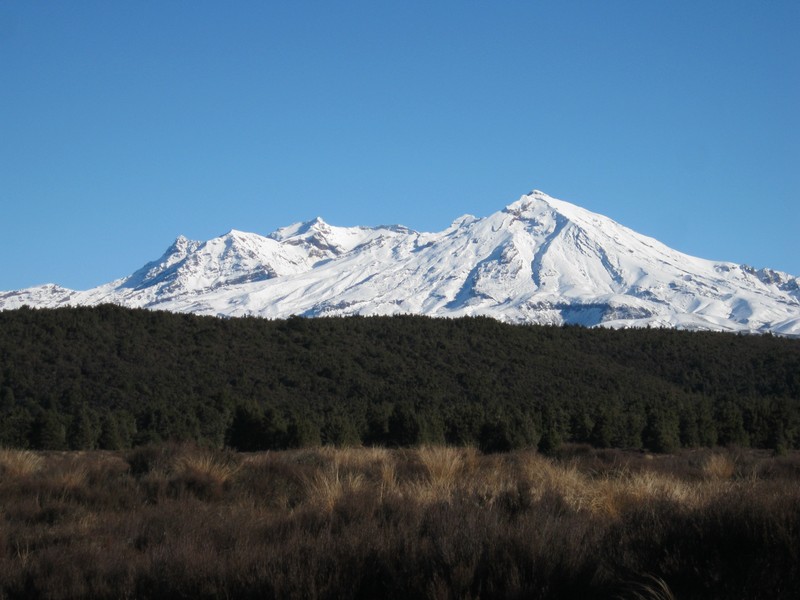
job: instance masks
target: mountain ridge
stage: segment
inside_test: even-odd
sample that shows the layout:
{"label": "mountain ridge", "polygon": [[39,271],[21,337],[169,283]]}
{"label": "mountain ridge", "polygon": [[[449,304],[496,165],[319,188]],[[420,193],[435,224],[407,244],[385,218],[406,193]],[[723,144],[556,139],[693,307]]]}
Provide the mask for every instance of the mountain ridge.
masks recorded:
{"label": "mountain ridge", "polygon": [[514,323],[573,324],[616,327],[646,326],[800,335],[800,280],[786,273],[689,256],[599,214],[535,190],[486,217],[462,216],[441,232],[419,232],[400,225],[369,227],[337,227],[317,218],[283,227],[265,236],[234,230],[206,241],[193,241],[180,235],[159,259],[149,262],[131,275],[85,291],[74,291],[52,284],[0,294],[0,309],[112,303],[128,306],[223,316],[262,316],[266,317],[416,314],[443,317],[483,315]]}

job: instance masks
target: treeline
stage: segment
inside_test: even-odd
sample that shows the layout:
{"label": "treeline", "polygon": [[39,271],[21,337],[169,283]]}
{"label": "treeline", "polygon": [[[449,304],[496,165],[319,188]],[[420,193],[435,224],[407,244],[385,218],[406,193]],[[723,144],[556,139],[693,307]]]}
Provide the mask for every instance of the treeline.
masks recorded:
{"label": "treeline", "polygon": [[547,452],[565,442],[584,442],[600,447],[643,448],[661,452],[684,447],[734,445],[776,449],[800,448],[800,339],[659,330],[623,330],[507,325],[488,318],[436,319],[412,316],[269,320],[255,318],[223,319],[107,306],[0,312],[0,446],[42,449],[120,449],[153,442],[193,440],[205,445],[251,451],[323,444],[409,446],[424,443],[475,445],[488,452],[534,446]]}

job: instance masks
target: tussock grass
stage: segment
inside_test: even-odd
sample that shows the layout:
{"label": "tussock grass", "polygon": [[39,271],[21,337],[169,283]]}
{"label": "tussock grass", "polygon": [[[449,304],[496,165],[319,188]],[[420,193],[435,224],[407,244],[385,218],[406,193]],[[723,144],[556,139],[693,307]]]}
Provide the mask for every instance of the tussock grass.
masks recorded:
{"label": "tussock grass", "polygon": [[703,465],[703,472],[709,479],[716,480],[729,480],[734,476],[735,470],[735,464],[731,457],[727,455],[719,453],[712,453],[705,461]]}
{"label": "tussock grass", "polygon": [[358,491],[363,486],[364,478],[361,474],[345,471],[335,459],[333,463],[318,471],[306,483],[306,490],[307,496],[306,501],[329,512],[347,495]]}
{"label": "tussock grass", "polygon": [[38,453],[26,450],[22,450],[6,449],[0,448],[0,476],[7,477],[13,477],[28,476],[38,471],[44,463],[42,456]]}
{"label": "tussock grass", "polygon": [[464,450],[445,446],[423,446],[416,451],[419,460],[425,468],[431,485],[436,488],[449,489],[455,485],[465,463]]}
{"label": "tussock grass", "polygon": [[702,451],[650,458],[643,454],[578,448],[548,458],[531,451],[482,456],[476,449],[428,446],[415,449],[323,448],[243,454],[170,444],[140,448],[128,453],[20,453],[14,450],[0,455],[0,598],[238,597],[279,598],[655,598],[791,598],[800,584],[800,459],[793,455],[773,457],[756,452]]}
{"label": "tussock grass", "polygon": [[626,594],[617,595],[618,600],[675,600],[675,597],[667,584],[663,579],[653,576],[645,576],[641,582],[637,582],[630,584],[630,588]]}
{"label": "tussock grass", "polygon": [[221,484],[223,484],[230,480],[239,468],[239,464],[226,458],[226,457],[221,458],[209,452],[204,452],[206,453],[183,456],[176,461],[175,472],[184,476],[189,476],[208,477]]}

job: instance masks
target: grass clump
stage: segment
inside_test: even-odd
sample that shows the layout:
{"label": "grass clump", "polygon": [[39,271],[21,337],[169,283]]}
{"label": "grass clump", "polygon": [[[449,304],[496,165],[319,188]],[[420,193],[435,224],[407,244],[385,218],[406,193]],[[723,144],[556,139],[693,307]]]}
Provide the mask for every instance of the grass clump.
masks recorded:
{"label": "grass clump", "polygon": [[27,450],[5,449],[0,447],[0,476],[5,477],[15,477],[28,476],[38,471],[44,463],[44,460],[39,453]]}

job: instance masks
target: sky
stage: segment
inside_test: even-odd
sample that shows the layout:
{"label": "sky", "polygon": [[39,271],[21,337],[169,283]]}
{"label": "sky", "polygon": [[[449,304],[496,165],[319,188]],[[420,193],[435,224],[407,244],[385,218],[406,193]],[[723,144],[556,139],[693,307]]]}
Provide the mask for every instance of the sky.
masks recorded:
{"label": "sky", "polygon": [[523,1],[456,0],[274,1],[0,1],[0,291],[52,283],[85,290],[129,274],[162,254],[179,234],[203,241],[235,229],[266,234],[282,226],[320,216],[334,226],[401,224],[420,231],[441,231],[462,214],[489,216],[534,188],[597,212],[690,255],[800,273],[800,2],[788,1],[693,0]]}

